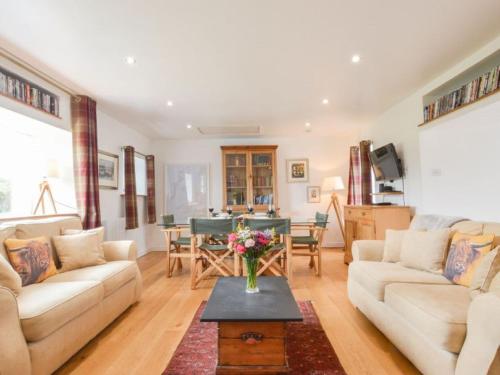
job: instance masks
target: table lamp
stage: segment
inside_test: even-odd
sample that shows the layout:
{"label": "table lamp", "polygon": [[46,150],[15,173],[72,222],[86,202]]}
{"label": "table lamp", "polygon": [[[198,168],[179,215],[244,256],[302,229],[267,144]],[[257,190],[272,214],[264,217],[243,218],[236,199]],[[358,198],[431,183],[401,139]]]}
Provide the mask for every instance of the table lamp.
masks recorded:
{"label": "table lamp", "polygon": [[45,195],[48,195],[49,201],[51,204],[55,214],[57,214],[57,210],[50,186],[48,178],[59,178],[59,170],[57,161],[53,159],[47,161],[47,165],[46,176],[43,177],[42,181],[39,185],[40,193],[37,203],[33,212],[35,215],[41,206],[42,214],[45,214]]}
{"label": "table lamp", "polygon": [[331,193],[331,199],[327,209],[326,214],[328,215],[329,211],[332,205],[334,207],[342,236],[345,243],[345,232],[341,214],[341,210],[340,205],[336,191],[340,191],[345,189],[342,177],[338,176],[330,176],[332,177],[327,177],[323,180],[322,189],[323,192]]}

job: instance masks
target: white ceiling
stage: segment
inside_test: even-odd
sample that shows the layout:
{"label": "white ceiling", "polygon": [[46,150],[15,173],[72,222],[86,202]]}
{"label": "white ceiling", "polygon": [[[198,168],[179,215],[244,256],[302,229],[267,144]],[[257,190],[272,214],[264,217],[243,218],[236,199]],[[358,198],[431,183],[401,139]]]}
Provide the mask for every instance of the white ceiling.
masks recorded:
{"label": "white ceiling", "polygon": [[[69,85],[93,96],[104,110],[150,135],[169,137],[201,137],[195,129],[186,129],[187,122],[196,126],[261,126],[263,135],[304,135],[304,122],[311,122],[313,133],[334,134],[368,121],[394,103],[492,39],[500,33],[500,1],[496,0],[239,0],[150,0],[146,1],[132,0],[2,0],[0,16],[0,43]],[[132,67],[125,64],[124,57],[132,54],[138,62]],[[355,66],[350,60],[354,52],[361,55],[361,63]],[[326,96],[331,103],[326,106],[320,102]],[[172,107],[165,106],[168,99],[175,103]]]}

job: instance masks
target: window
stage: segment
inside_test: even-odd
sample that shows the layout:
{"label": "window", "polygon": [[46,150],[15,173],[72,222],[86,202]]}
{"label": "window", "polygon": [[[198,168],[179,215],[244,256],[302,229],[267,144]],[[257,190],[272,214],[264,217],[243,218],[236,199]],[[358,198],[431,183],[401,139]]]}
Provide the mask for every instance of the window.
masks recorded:
{"label": "window", "polygon": [[[76,212],[73,172],[73,161],[71,132],[56,127],[0,107],[0,217],[9,217],[32,216],[40,194],[40,184],[44,181],[48,182],[53,196],[58,213]],[[45,195],[44,204],[46,214],[54,214],[48,195]],[[40,208],[37,214],[44,214]]]}
{"label": "window", "polygon": [[[137,196],[147,196],[147,188],[146,165],[146,161],[145,157],[140,154],[136,152],[134,157],[135,167],[136,193]],[[121,195],[125,194],[124,173],[125,168],[124,157],[124,152],[122,151],[120,155],[120,159],[119,166],[120,170],[119,177],[119,184]]]}

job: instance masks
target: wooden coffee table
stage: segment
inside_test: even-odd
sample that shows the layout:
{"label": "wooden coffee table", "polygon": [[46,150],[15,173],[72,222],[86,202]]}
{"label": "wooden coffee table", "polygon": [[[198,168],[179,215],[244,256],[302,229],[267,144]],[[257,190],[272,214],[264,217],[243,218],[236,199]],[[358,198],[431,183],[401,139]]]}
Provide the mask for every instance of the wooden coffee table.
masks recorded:
{"label": "wooden coffee table", "polygon": [[288,285],[286,278],[282,277],[259,277],[258,282],[260,293],[254,294],[245,293],[246,283],[246,277],[223,277],[217,281],[200,320],[204,322],[218,322],[218,355],[217,374],[283,374],[288,372],[288,367],[286,355],[286,321],[303,321],[301,313]]}

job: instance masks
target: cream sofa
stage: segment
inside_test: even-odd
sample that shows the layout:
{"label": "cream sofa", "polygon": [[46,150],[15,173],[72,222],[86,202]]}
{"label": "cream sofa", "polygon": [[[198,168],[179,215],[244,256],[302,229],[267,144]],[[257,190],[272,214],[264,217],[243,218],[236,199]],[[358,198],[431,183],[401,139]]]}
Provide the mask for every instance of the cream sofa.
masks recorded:
{"label": "cream sofa", "polygon": [[[442,275],[406,268],[398,263],[382,262],[384,241],[355,241],[352,250],[354,261],[349,265],[348,280],[348,293],[350,301],[389,338],[400,351],[424,374],[437,375],[455,374],[460,375],[500,374],[499,354],[498,350],[500,343],[500,273],[496,275],[488,292],[471,299],[468,288],[453,284]],[[463,221],[451,226],[456,231],[473,234],[490,233],[496,234],[495,245],[500,244],[500,223],[485,223],[469,221]]]}
{"label": "cream sofa", "polygon": [[[25,286],[17,297],[8,289],[0,286],[0,375],[49,374],[58,368],[131,305],[138,301],[141,295],[142,283],[141,275],[136,263],[136,247],[134,241],[103,242],[104,253],[107,263],[101,265],[83,268],[57,274],[40,283]],[[62,229],[81,229],[81,220],[77,217],[57,217],[29,222],[3,223],[0,227],[0,256],[7,257],[2,243],[7,238],[30,238],[43,235],[50,238],[61,233]]]}

